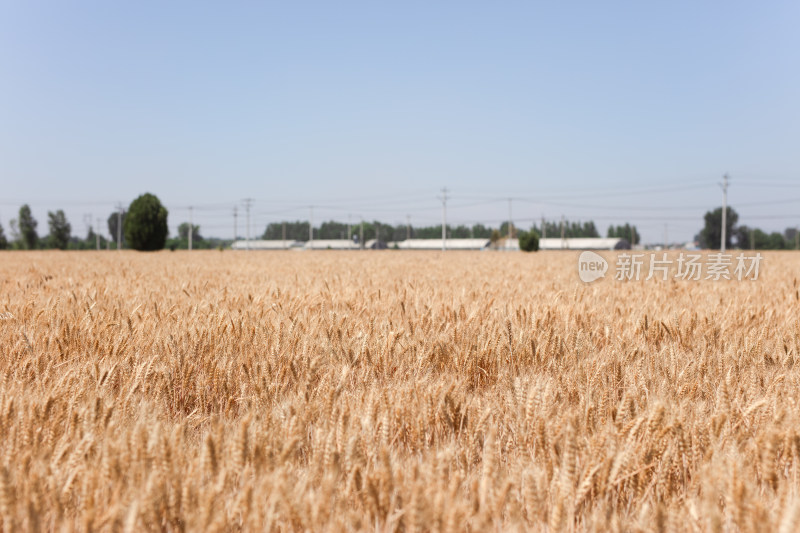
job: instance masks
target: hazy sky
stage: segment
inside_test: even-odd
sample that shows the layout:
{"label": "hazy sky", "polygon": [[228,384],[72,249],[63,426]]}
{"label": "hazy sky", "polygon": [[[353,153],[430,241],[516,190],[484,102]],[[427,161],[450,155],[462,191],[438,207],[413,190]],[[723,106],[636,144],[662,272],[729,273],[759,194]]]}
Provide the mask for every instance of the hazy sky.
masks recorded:
{"label": "hazy sky", "polygon": [[498,224],[509,215],[507,197],[514,197],[513,216],[521,227],[540,217],[595,220],[603,233],[609,223],[636,222],[647,242],[660,242],[667,222],[670,240],[688,240],[702,227],[702,213],[721,204],[720,176],[731,173],[729,200],[743,223],[777,231],[800,222],[800,2],[394,2],[170,2],[0,1],[0,219],[5,229],[22,202],[30,203],[45,235],[47,209],[65,208],[76,234],[85,235],[84,213],[105,219],[118,201],[127,204],[141,192],[155,192],[169,208],[171,227],[187,219],[190,204],[204,235],[231,237],[234,205],[252,196],[252,235],[260,234],[269,220],[305,219],[313,203],[315,220],[351,217],[429,225],[440,222],[439,188],[452,190],[448,222]]}

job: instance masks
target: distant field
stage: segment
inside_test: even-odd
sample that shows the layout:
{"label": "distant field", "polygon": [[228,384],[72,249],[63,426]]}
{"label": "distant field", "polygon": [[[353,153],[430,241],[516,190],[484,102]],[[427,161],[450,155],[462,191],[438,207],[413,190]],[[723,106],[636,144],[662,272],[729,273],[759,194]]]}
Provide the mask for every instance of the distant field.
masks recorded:
{"label": "distant field", "polygon": [[613,264],[605,279],[586,285],[577,278],[577,252],[521,253],[461,252],[200,252],[60,252],[0,253],[0,509],[3,531],[36,530],[292,531],[345,530],[397,531],[578,530],[797,531],[800,523],[800,253],[765,253],[758,281],[613,282]]}

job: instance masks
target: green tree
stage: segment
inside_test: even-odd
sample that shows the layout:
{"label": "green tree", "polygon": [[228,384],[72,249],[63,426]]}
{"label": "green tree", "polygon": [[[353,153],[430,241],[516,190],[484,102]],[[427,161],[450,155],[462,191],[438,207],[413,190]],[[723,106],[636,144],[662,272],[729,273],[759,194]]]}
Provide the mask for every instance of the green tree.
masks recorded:
{"label": "green tree", "polygon": [[519,243],[520,249],[526,252],[534,252],[539,250],[539,236],[537,232],[533,230],[528,231],[519,231]]}
{"label": "green tree", "polygon": [[[508,221],[504,221],[500,226],[499,231],[501,235],[505,237],[509,236],[508,226]],[[517,227],[512,222],[511,229],[511,238],[517,237],[519,232]]]}
{"label": "green tree", "polygon": [[[700,243],[701,247],[709,249],[719,249],[721,242],[722,214],[722,208],[720,207],[708,212],[704,216],[705,225],[700,234]],[[726,217],[726,248],[731,248],[737,222],[738,222],[738,213],[732,208],[727,206]]]}
{"label": "green tree", "polygon": [[[598,238],[600,235],[593,221],[583,222],[570,222],[565,220],[563,223],[563,233],[565,238]],[[536,226],[533,228],[538,233],[540,229],[545,232],[548,238],[560,238],[562,234],[562,221],[545,221],[542,229]]]}
{"label": "green tree", "polygon": [[625,225],[613,226],[614,225],[609,226],[607,233],[607,237],[624,239],[632,244],[636,244],[641,242],[640,236],[636,227],[626,223]]}
{"label": "green tree", "polygon": [[[787,239],[787,233],[773,232],[769,234],[758,228],[753,228],[743,225],[735,229],[737,247],[744,249],[769,250],[793,249],[796,241]],[[793,233],[789,234],[793,237]]]}
{"label": "green tree", "polygon": [[797,249],[800,239],[800,235],[798,235],[798,228],[786,228],[784,235],[786,242],[786,248],[791,249]]}
{"label": "green tree", "polygon": [[[189,231],[189,223],[185,222],[178,225],[178,235],[180,239],[184,239],[188,241]],[[202,240],[199,230],[200,226],[198,225],[192,225],[192,235],[193,245],[198,242]]]}
{"label": "green tree", "polygon": [[71,226],[67,220],[63,210],[58,210],[55,212],[48,211],[48,221],[49,231],[48,242],[51,247],[63,250],[68,247],[71,233]]}
{"label": "green tree", "polygon": [[38,236],[36,229],[38,223],[33,216],[30,208],[28,204],[25,204],[20,207],[18,220],[17,221],[18,226],[23,248],[28,249],[36,249],[38,242]]}
{"label": "green tree", "polygon": [[754,232],[761,230],[756,230],[745,225],[738,225],[734,232],[734,238],[736,247],[742,249],[749,249],[754,246]]}
{"label": "green tree", "polygon": [[320,239],[347,239],[347,224],[334,221],[327,221],[322,223],[320,227],[315,229],[315,238]]}
{"label": "green tree", "polygon": [[777,250],[784,249],[787,247],[786,242],[783,235],[779,232],[774,232],[769,234],[768,239],[768,249]]}
{"label": "green tree", "polygon": [[[390,225],[384,224],[378,221],[373,221],[372,225],[374,232],[374,237],[377,241],[382,242],[387,242],[390,238],[392,228]],[[366,241],[366,235],[365,238]]]}
{"label": "green tree", "polygon": [[492,231],[491,228],[487,227],[482,224],[474,224],[471,229],[471,233],[474,238],[481,238],[490,239]]}
{"label": "green tree", "polygon": [[[404,224],[400,224],[393,227],[392,232],[392,240],[397,241],[403,241],[406,239],[408,231],[408,226]],[[411,229],[411,238],[415,238],[415,234],[412,227]]]}
{"label": "green tree", "polygon": [[[189,223],[185,222],[178,225],[178,232],[177,236],[166,240],[165,247],[171,250],[182,249],[188,249]],[[211,239],[205,238],[200,234],[199,225],[193,225],[192,244],[192,249],[208,249],[219,245],[220,239]]]}
{"label": "green tree", "polygon": [[769,236],[761,229],[756,228],[751,231],[752,246],[754,249],[758,249],[760,250],[769,248]]}
{"label": "green tree", "polygon": [[[120,217],[119,212],[114,212],[109,215],[107,222],[109,233],[111,237],[111,241],[117,244],[117,247],[121,247],[119,243],[117,243],[118,235],[118,224],[121,217],[123,229],[125,226],[125,222],[127,215],[127,211],[123,210]],[[122,246],[126,245],[125,239],[124,232],[122,235]]]}
{"label": "green tree", "polygon": [[154,194],[146,193],[135,199],[128,208],[128,215],[125,219],[123,226],[125,240],[132,249],[142,251],[151,251],[163,249],[165,244],[168,231],[167,218],[169,213]]}
{"label": "green tree", "polygon": [[285,221],[268,224],[262,237],[265,240],[282,240],[285,228],[285,238],[288,240],[307,241],[309,235],[308,222],[300,221]]}
{"label": "green tree", "polygon": [[4,231],[2,225],[0,225],[0,249],[4,249],[3,250],[8,248],[8,241],[4,233]]}
{"label": "green tree", "polygon": [[459,225],[452,228],[448,233],[449,238],[459,239],[466,238],[470,238],[471,234],[470,228],[465,225]]}
{"label": "green tree", "polygon": [[95,249],[97,241],[97,236],[92,227],[90,226],[88,230],[87,235],[85,239],[81,245],[81,249]]}

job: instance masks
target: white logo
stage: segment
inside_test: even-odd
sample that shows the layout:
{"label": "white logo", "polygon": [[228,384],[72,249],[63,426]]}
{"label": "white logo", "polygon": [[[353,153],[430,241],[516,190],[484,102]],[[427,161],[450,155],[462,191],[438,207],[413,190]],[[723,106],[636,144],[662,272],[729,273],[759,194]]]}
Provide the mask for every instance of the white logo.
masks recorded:
{"label": "white logo", "polygon": [[604,277],[608,269],[608,262],[600,255],[591,251],[585,251],[580,254],[578,261],[578,271],[580,279],[586,283],[590,283],[600,278]]}

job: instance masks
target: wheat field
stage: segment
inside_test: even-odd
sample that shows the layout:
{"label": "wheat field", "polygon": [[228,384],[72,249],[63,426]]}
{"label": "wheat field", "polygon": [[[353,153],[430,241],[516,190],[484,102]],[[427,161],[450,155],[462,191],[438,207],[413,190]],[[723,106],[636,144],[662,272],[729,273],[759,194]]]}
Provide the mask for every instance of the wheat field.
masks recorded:
{"label": "wheat field", "polygon": [[209,251],[142,254],[130,252],[37,252],[0,254],[0,511],[3,531],[775,531],[788,532],[800,529],[800,301],[797,253],[766,253],[759,281],[579,282],[575,253],[253,252]]}

